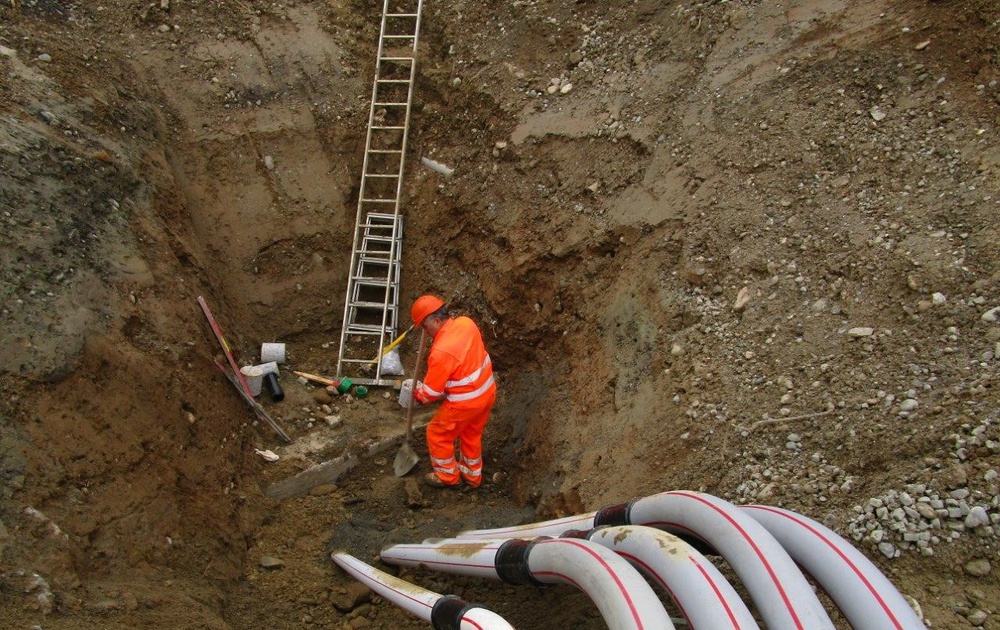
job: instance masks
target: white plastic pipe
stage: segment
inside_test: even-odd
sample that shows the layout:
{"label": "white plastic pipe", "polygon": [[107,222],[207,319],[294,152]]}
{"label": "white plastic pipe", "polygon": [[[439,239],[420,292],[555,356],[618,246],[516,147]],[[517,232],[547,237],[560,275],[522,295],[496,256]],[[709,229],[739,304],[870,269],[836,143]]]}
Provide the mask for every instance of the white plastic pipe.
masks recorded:
{"label": "white plastic pipe", "polygon": [[740,507],[770,532],[797,563],[807,571],[831,597],[853,627],[868,630],[926,630],[926,626],[905,599],[871,561],[844,539],[818,522],[796,513],[779,508],[759,505],[750,505]]}
{"label": "white plastic pipe", "polygon": [[631,522],[679,532],[690,532],[713,546],[727,561],[743,582],[769,630],[833,630],[834,626],[808,581],[776,539],[762,526],[734,505],[716,497],[702,493],[678,491],[662,493],[635,501],[628,512]]}
{"label": "white plastic pipe", "polygon": [[400,544],[389,546],[381,551],[380,558],[386,563],[401,566],[413,566],[424,565],[433,570],[482,578],[498,579],[495,561],[498,548],[505,541],[492,539],[474,540],[437,539],[425,541],[421,544]]}
{"label": "white plastic pipe", "polygon": [[[485,539],[504,538],[527,538],[539,536],[549,536],[558,537],[569,531],[578,530],[588,531],[595,528],[595,518],[598,512],[589,512],[573,516],[530,524],[506,527],[463,531],[458,534],[458,539],[470,539],[481,538]],[[629,523],[615,523],[619,524],[631,524]]]}
{"label": "white plastic pipe", "polygon": [[759,626],[752,614],[733,587],[710,561],[680,538],[661,530],[644,526],[610,526],[584,533],[585,538],[610,549],[628,560],[642,572],[662,586],[670,595],[694,630],[759,630]]}
{"label": "white plastic pipe", "polygon": [[[598,608],[611,630],[669,630],[675,627],[653,589],[638,572],[611,550],[586,540],[541,538],[533,541],[497,540],[441,540],[418,545],[396,545],[382,550],[381,557],[384,562],[405,566],[423,566],[440,571],[505,580],[511,583],[526,583],[510,577],[513,573],[539,583],[563,583],[573,585],[586,593]],[[518,557],[508,552],[513,544],[522,552]]]}
{"label": "white plastic pipe", "polygon": [[421,161],[424,165],[438,173],[443,175],[446,177],[450,177],[454,174],[454,169],[430,158],[422,156]]}
{"label": "white plastic pipe", "polygon": [[[377,594],[410,613],[430,623],[436,606],[443,599],[442,595],[407,582],[372,567],[345,553],[333,553],[330,558],[349,574]],[[497,614],[482,607],[471,607],[458,611],[461,615],[459,629],[464,630],[513,630],[513,626]]]}
{"label": "white plastic pipe", "polygon": [[769,630],[834,630],[833,624],[811,586],[789,555],[765,528],[732,504],[708,494],[682,491],[673,491],[649,496],[632,502],[577,516],[511,528],[467,531],[459,534],[459,538],[471,538],[499,536],[561,535],[572,522],[577,529],[588,529],[604,525],[647,525],[673,532],[690,533],[712,545],[726,560],[741,579]]}

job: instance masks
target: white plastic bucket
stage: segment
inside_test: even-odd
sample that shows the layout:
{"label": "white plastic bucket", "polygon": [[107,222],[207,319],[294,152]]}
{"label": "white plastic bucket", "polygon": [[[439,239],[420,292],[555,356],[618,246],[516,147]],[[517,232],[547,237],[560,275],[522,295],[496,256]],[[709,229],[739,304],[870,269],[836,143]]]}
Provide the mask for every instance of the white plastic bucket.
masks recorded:
{"label": "white plastic bucket", "polygon": [[273,362],[263,363],[257,366],[263,370],[263,374],[272,373],[280,373],[279,367],[277,362],[271,361]]}
{"label": "white plastic bucket", "polygon": [[259,366],[243,366],[241,371],[250,389],[253,396],[259,396],[262,390],[263,378],[265,371]]}
{"label": "white plastic bucket", "polygon": [[413,395],[412,391],[413,385],[413,379],[407,379],[402,382],[399,394],[398,401],[401,407],[408,408]]}
{"label": "white plastic bucket", "polygon": [[263,343],[261,347],[261,363],[264,364],[273,362],[278,363],[284,363],[286,358],[285,351],[285,343]]}

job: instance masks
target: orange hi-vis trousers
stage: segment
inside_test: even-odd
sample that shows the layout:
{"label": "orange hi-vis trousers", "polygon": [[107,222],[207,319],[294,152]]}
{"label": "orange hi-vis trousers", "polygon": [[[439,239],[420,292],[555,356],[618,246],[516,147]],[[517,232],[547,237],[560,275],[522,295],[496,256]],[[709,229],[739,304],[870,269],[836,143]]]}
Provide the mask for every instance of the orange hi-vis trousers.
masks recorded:
{"label": "orange hi-vis trousers", "polygon": [[[478,487],[482,481],[482,435],[490,415],[495,398],[495,393],[487,399],[485,406],[468,409],[457,409],[445,404],[440,407],[428,425],[426,431],[427,444],[432,466],[435,473],[445,484],[454,485],[463,480],[471,487]],[[455,441],[459,440],[460,460],[456,461]]]}

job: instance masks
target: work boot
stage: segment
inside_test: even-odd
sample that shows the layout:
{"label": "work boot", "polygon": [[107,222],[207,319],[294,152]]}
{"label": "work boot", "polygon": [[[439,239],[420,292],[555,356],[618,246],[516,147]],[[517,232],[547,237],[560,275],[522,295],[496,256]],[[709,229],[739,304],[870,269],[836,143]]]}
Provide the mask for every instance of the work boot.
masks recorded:
{"label": "work boot", "polygon": [[436,488],[455,488],[460,486],[460,483],[452,484],[447,484],[434,473],[432,472],[427,474],[422,478],[426,485]]}

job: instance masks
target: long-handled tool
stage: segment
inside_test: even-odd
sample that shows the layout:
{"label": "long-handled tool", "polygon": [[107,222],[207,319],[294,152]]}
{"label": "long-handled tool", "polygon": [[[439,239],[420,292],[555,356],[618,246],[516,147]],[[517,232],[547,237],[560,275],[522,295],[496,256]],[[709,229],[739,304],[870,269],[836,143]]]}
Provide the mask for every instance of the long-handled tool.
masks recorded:
{"label": "long-handled tool", "polygon": [[217,366],[234,386],[252,409],[258,418],[265,421],[279,436],[285,443],[291,443],[292,439],[287,434],[266,412],[254,398],[252,391],[237,363],[219,325],[212,314],[206,302],[202,296],[198,296],[197,300],[205,315],[211,327],[213,332],[220,344],[232,370],[232,375],[227,371],[223,365],[216,361]]}
{"label": "long-handled tool", "polygon": [[243,389],[236,377],[219,360],[214,360],[215,365],[232,384],[240,395],[251,408],[259,419],[267,423],[279,436],[286,443],[290,443],[293,441],[291,437],[287,435],[283,429],[279,426],[253,397]]}
{"label": "long-handled tool", "polygon": [[333,386],[335,387],[339,385],[339,381],[321,376],[293,370],[294,374],[302,377],[310,381],[318,383],[327,386]]}
{"label": "long-handled tool", "polygon": [[373,359],[370,363],[377,363],[380,359],[386,355],[400,343],[401,343],[408,333],[412,331],[414,326],[412,325],[392,342],[385,347],[382,352],[377,358]]}
{"label": "long-handled tool", "polygon": [[[412,431],[415,403],[414,393],[412,390],[408,406],[407,415],[407,431],[405,440],[397,454],[394,461],[394,470],[397,477],[401,477],[407,474],[419,460],[419,456],[414,451],[411,443],[412,439]],[[423,356],[426,338],[426,334],[422,329],[418,350],[416,364],[413,375],[413,387],[415,390],[418,380],[418,372]]]}

